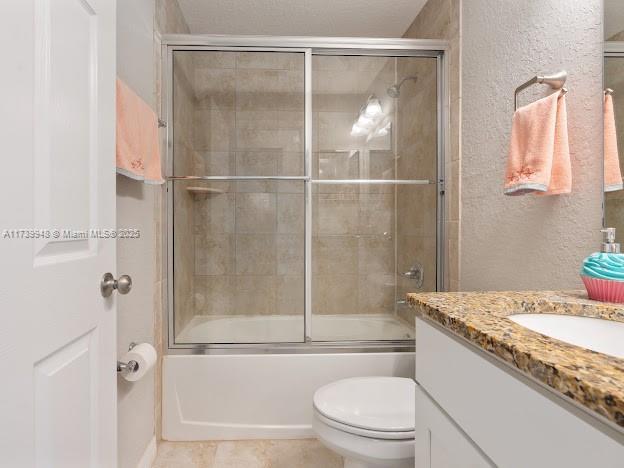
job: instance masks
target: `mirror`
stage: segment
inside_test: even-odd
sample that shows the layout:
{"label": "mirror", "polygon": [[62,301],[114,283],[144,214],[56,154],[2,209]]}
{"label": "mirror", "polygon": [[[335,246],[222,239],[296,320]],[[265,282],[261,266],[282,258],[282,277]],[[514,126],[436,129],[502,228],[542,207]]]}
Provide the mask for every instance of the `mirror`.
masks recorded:
{"label": "mirror", "polygon": [[605,19],[604,24],[605,37],[604,58],[605,116],[605,177],[604,181],[605,195],[605,226],[616,228],[617,242],[624,243],[624,192],[622,182],[622,174],[624,174],[624,2],[620,0],[604,0]]}

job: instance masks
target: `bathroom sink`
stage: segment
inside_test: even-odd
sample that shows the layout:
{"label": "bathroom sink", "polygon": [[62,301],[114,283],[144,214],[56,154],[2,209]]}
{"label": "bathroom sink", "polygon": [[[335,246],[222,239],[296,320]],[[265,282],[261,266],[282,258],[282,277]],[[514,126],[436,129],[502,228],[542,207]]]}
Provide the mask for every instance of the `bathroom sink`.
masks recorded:
{"label": "bathroom sink", "polygon": [[507,317],[512,321],[529,329],[567,343],[620,358],[624,358],[624,323],[615,321],[587,317],[552,314],[514,314]]}

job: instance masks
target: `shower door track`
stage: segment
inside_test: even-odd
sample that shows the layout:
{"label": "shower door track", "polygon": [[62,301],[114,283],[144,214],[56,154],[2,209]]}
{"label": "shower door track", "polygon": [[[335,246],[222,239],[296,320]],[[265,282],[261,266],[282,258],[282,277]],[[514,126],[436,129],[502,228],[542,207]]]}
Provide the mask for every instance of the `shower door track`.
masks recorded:
{"label": "shower door track", "polygon": [[[171,34],[161,36],[162,79],[163,87],[161,106],[165,113],[161,117],[166,123],[166,162],[167,174],[173,174],[173,51],[295,52],[304,54],[304,176],[207,176],[171,175],[167,176],[166,217],[167,226],[166,233],[167,284],[166,295],[167,312],[163,321],[163,332],[167,338],[167,354],[229,354],[302,353],[408,351],[414,351],[414,340],[383,340],[313,341],[311,332],[312,316],[311,290],[312,200],[312,184],[354,184],[437,185],[436,283],[438,291],[444,290],[444,256],[445,252],[444,205],[445,154],[448,147],[449,110],[447,41],[392,38],[281,37],[271,36],[234,36]],[[305,213],[304,242],[305,294],[303,341],[299,342],[251,343],[175,343],[173,277],[173,196],[172,183],[177,180],[251,181],[255,180],[300,181],[304,183]],[[401,57],[428,57],[437,59],[437,180],[365,179],[334,180],[328,179],[312,179],[312,55],[355,55]]]}

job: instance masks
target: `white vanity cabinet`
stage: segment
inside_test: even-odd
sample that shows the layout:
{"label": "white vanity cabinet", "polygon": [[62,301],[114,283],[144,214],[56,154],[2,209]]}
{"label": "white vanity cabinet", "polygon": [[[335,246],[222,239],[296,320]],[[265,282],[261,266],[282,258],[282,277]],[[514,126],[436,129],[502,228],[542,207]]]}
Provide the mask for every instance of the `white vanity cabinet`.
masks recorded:
{"label": "white vanity cabinet", "polygon": [[429,397],[418,385],[416,392],[416,411],[415,436],[416,445],[415,468],[490,468],[494,467],[480,451],[458,427]]}
{"label": "white vanity cabinet", "polygon": [[416,319],[416,380],[418,384],[416,400],[416,468],[624,468],[624,433],[576,406],[554,392],[543,387],[474,346],[446,330],[423,319]]}

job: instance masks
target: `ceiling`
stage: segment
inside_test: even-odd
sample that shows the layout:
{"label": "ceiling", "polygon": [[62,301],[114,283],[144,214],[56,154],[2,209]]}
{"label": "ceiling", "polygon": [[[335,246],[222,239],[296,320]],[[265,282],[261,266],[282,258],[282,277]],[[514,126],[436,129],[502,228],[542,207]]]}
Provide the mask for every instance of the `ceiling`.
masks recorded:
{"label": "ceiling", "polygon": [[192,33],[247,35],[322,36],[373,37],[401,37],[427,0],[177,0],[180,6]]}

